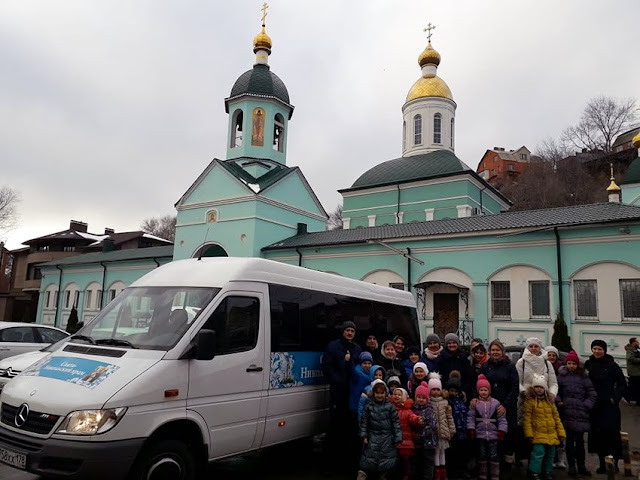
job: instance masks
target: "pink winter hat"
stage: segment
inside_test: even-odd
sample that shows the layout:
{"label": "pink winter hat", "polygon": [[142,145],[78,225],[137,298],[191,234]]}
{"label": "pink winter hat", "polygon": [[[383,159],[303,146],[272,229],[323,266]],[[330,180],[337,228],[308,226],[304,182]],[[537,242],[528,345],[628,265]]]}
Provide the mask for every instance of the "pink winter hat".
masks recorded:
{"label": "pink winter hat", "polygon": [[485,375],[481,374],[478,377],[477,384],[477,388],[478,392],[481,388],[487,388],[491,393],[491,386]]}
{"label": "pink winter hat", "polygon": [[440,376],[437,372],[433,372],[429,374],[428,388],[431,390],[436,389],[442,389],[441,377]]}
{"label": "pink winter hat", "polygon": [[565,363],[569,361],[572,361],[578,364],[580,363],[578,354],[573,350],[567,354],[565,361]]}
{"label": "pink winter hat", "polygon": [[419,396],[423,396],[429,399],[429,388],[427,383],[423,381],[416,389],[415,394],[416,398]]}

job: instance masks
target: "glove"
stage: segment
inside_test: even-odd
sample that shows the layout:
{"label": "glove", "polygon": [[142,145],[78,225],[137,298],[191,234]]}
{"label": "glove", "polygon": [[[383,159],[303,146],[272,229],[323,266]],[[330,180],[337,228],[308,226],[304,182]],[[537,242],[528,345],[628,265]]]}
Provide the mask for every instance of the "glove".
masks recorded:
{"label": "glove", "polygon": [[501,430],[499,430],[498,433],[498,441],[503,442],[505,438],[505,432]]}
{"label": "glove", "polygon": [[475,430],[471,429],[468,430],[468,435],[471,439],[475,438]]}

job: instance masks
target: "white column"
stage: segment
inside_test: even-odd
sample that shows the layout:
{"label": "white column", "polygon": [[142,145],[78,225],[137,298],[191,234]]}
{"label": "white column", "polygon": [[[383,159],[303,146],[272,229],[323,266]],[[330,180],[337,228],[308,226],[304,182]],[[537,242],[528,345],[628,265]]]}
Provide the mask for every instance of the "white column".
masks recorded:
{"label": "white column", "polygon": [[374,227],[375,225],[376,215],[368,215],[368,226],[370,227]]}
{"label": "white column", "polygon": [[398,224],[402,224],[403,222],[403,218],[404,212],[398,212],[396,216],[396,223]]}
{"label": "white column", "polygon": [[426,221],[430,221],[434,220],[434,216],[435,208],[427,208],[429,209],[425,209],[425,211]]}
{"label": "white column", "polygon": [[456,206],[458,213],[458,218],[468,217],[472,215],[471,214],[472,210],[470,206],[466,205],[460,205]]}
{"label": "white column", "polygon": [[349,229],[350,227],[350,218],[343,218],[343,229]]}

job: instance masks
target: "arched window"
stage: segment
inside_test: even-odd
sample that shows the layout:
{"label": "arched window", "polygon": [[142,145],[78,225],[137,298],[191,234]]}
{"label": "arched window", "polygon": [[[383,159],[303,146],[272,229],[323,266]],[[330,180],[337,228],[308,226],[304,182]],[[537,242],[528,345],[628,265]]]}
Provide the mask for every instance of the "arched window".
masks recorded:
{"label": "arched window", "polygon": [[265,110],[259,107],[253,110],[253,117],[252,130],[251,145],[258,146],[264,146],[265,116]]}
{"label": "arched window", "polygon": [[434,116],[433,138],[433,143],[438,144],[442,143],[441,142],[441,130],[442,128],[441,124],[442,119],[441,114],[437,113]]}
{"label": "arched window", "polygon": [[454,124],[454,118],[452,118],[451,121],[451,128],[450,145],[452,149],[454,146],[454,129],[455,125]]}
{"label": "arched window", "polygon": [[419,114],[414,117],[414,145],[418,145],[422,143],[422,118]]}
{"label": "arched window", "polygon": [[238,109],[233,113],[232,122],[232,129],[230,141],[230,147],[233,148],[242,146],[243,115],[242,110]]}
{"label": "arched window", "polygon": [[403,152],[406,148],[406,121],[403,121],[403,135],[402,146]]}
{"label": "arched window", "polygon": [[281,114],[275,114],[274,121],[273,148],[273,150],[280,152],[284,152],[284,119]]}

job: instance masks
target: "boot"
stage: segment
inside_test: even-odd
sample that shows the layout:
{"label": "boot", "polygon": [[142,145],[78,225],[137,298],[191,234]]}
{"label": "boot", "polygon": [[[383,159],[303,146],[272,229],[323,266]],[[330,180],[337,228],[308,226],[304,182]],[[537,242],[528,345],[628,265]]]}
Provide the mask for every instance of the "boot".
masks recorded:
{"label": "boot", "polygon": [[490,476],[491,480],[500,480],[500,462],[490,462]]}
{"label": "boot", "polygon": [[446,466],[442,466],[440,467],[441,469],[440,480],[448,480],[447,475],[447,473]]}
{"label": "boot", "polygon": [[577,471],[580,476],[588,477],[592,476],[592,473],[587,469],[585,465],[581,465],[583,466],[579,466]]}
{"label": "boot", "polygon": [[607,472],[604,456],[599,456],[599,466],[597,470],[596,471],[597,474],[606,474]]}
{"label": "boot", "polygon": [[478,477],[479,480],[487,480],[488,476],[488,465],[486,461],[477,461]]}
{"label": "boot", "polygon": [[363,470],[359,470],[357,475],[357,479],[355,480],[366,480],[367,478],[367,474]]}
{"label": "boot", "polygon": [[440,466],[434,466],[434,471],[433,480],[440,480]]}
{"label": "boot", "polygon": [[554,463],[554,468],[561,469],[565,469],[566,465],[564,461],[565,452],[565,448],[558,448],[556,454],[557,458],[555,462]]}

